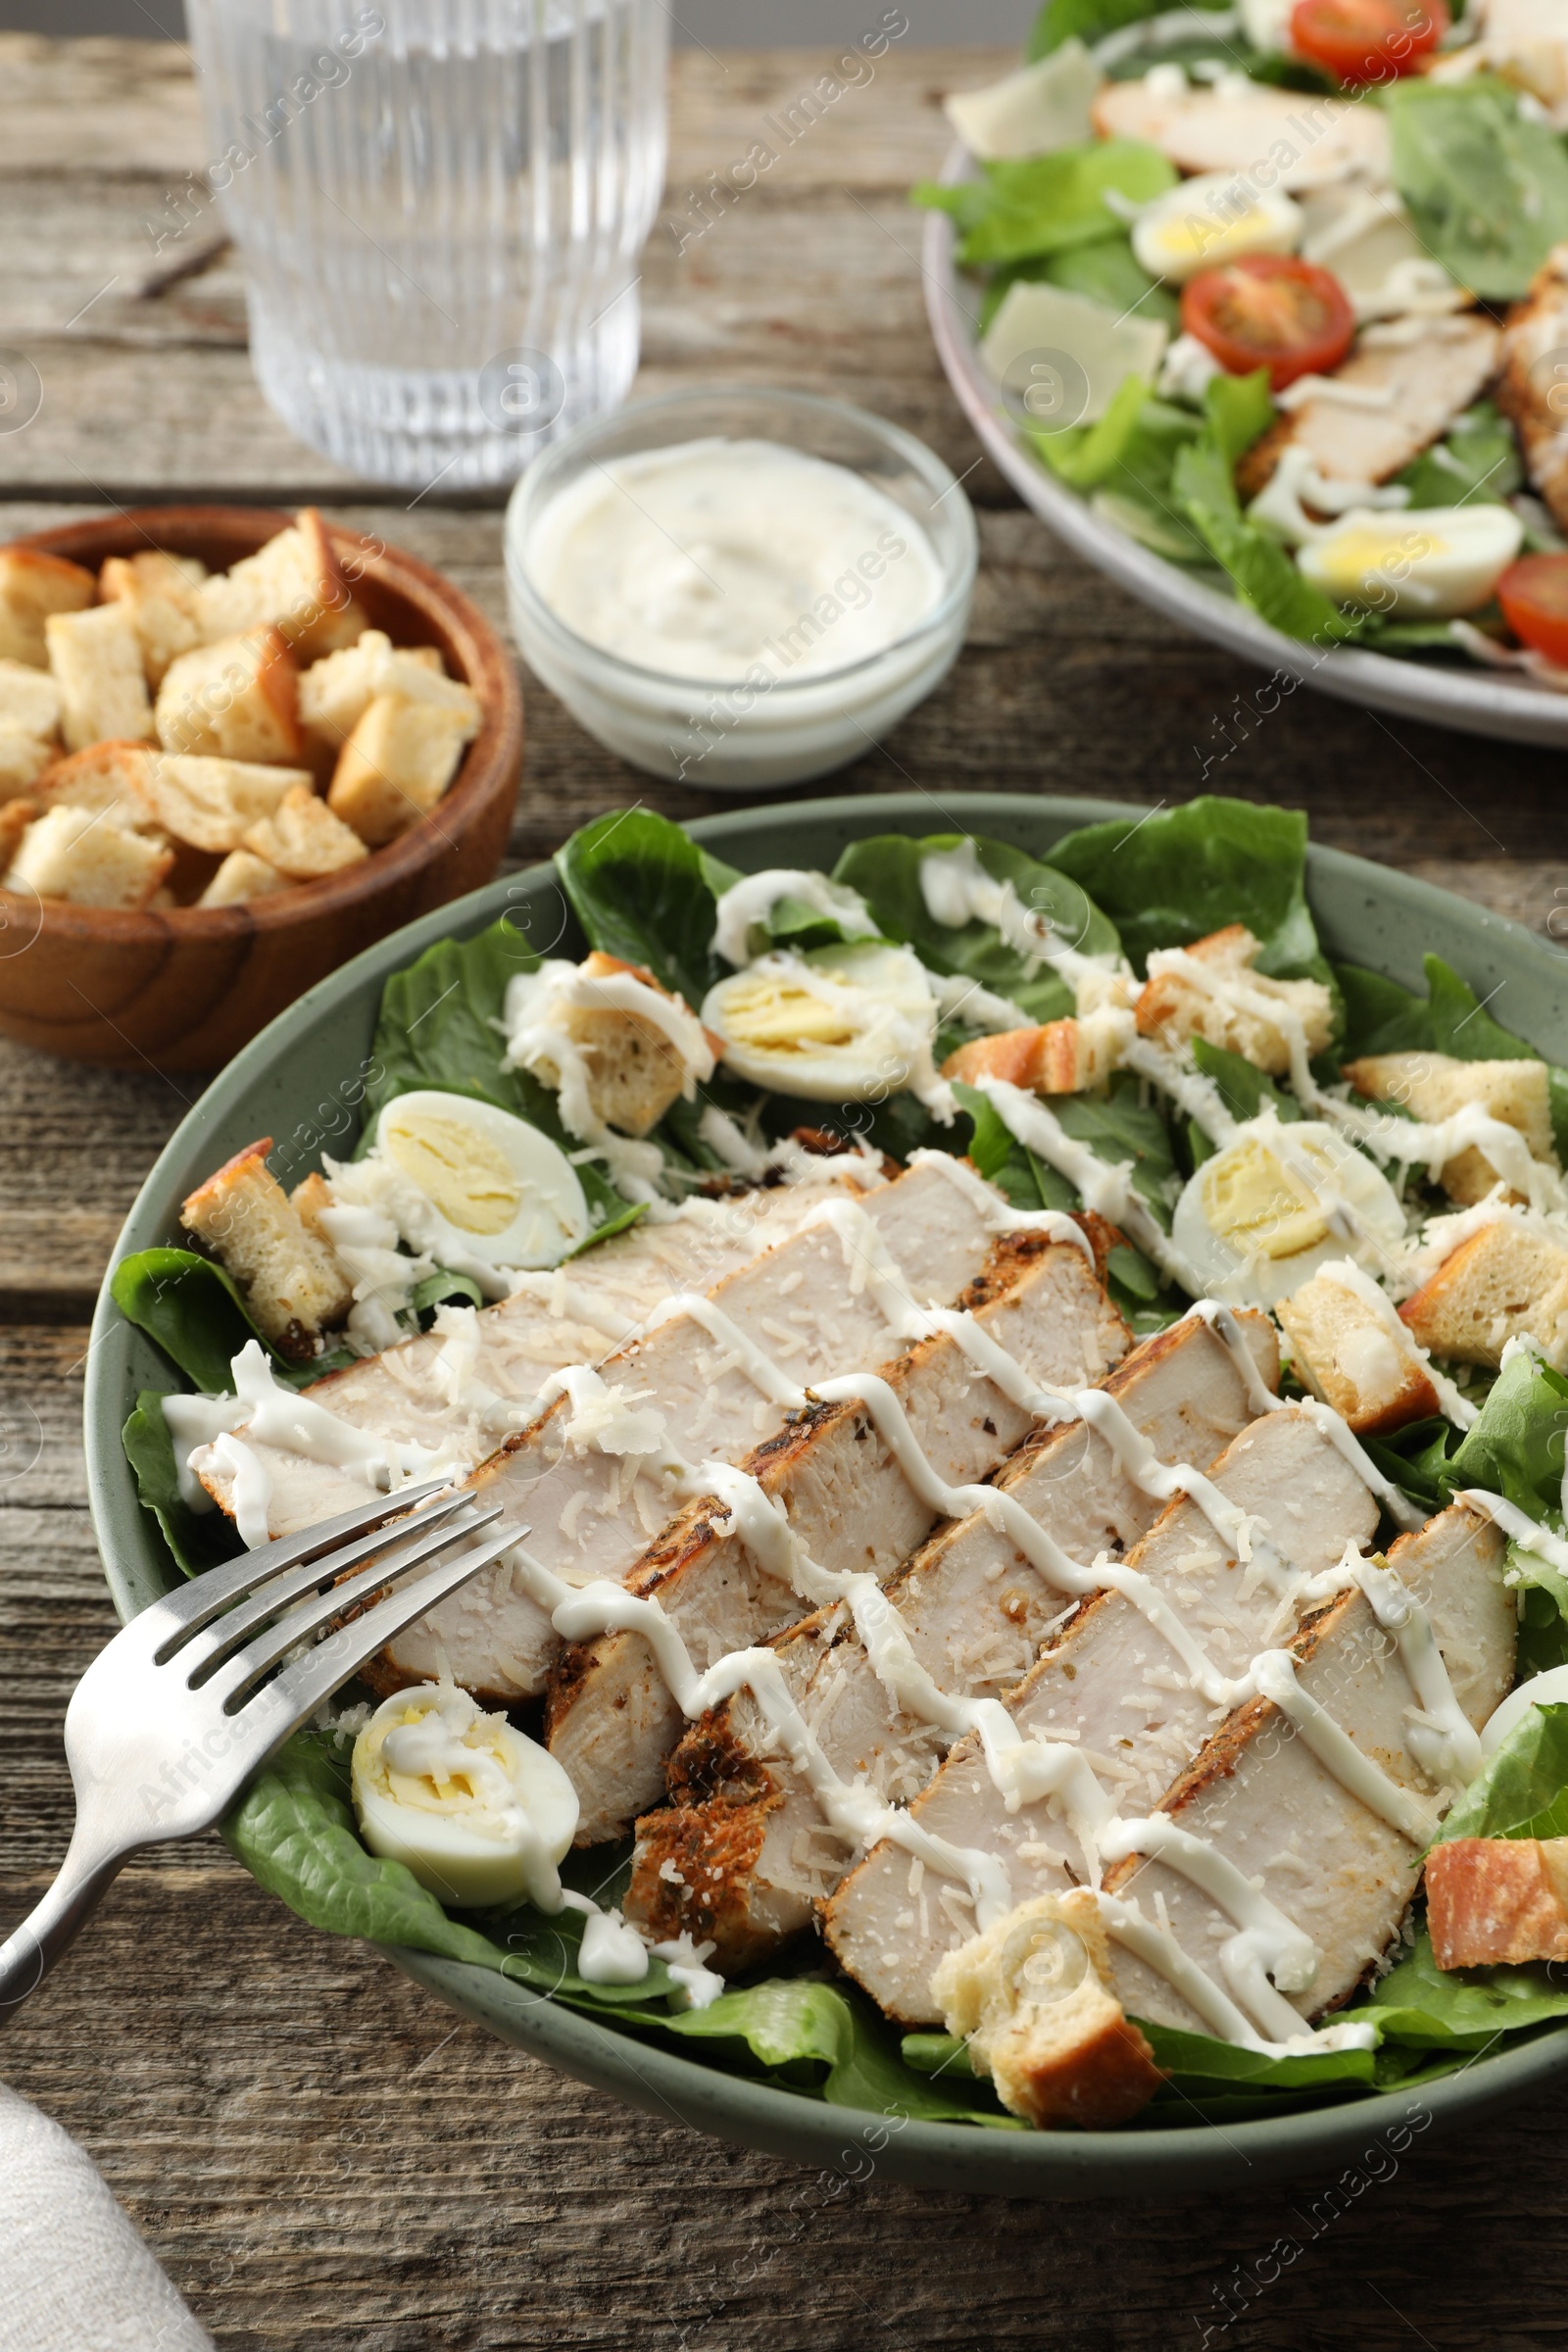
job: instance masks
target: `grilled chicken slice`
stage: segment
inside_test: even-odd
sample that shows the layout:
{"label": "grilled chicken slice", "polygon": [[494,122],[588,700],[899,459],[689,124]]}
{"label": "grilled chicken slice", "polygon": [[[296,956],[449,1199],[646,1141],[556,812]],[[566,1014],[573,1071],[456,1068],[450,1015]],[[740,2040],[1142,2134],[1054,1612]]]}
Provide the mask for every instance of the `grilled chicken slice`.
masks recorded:
{"label": "grilled chicken slice", "polygon": [[[1158,1810],[1215,1847],[1314,1941],[1320,1958],[1309,1987],[1286,1995],[1304,2020],[1316,2020],[1348,1997],[1393,1937],[1419,1878],[1422,1844],[1374,1811],[1318,1759],[1307,1741],[1269,1700],[1258,1697],[1238,1710],[1162,1799]],[[1517,1630],[1512,1596],[1501,1581],[1506,1543],[1498,1530],[1461,1504],[1393,1545],[1388,1562],[1425,1606],[1462,1711],[1478,1730],[1512,1687]],[[1313,1620],[1293,1642],[1299,1686],[1396,1785],[1442,1810],[1441,1794],[1406,1744],[1416,1698],[1398,1652],[1362,1592],[1353,1590]],[[1106,1890],[1137,1901],[1147,1918],[1163,1914],[1181,1949],[1210,1975],[1236,1923],[1168,1863],[1134,1856],[1106,1875]],[[1160,1973],[1119,1947],[1112,1978],[1127,2013],[1196,2031],[1211,2031]]]}
{"label": "grilled chicken slice", "polygon": [[1250,176],[1266,165],[1273,173],[1268,184],[1293,191],[1318,186],[1354,174],[1380,185],[1391,176],[1387,121],[1374,107],[1273,89],[1251,82],[1235,90],[1192,87],[1173,95],[1152,91],[1146,79],[1107,83],[1090,109],[1094,127],[1103,136],[1140,140],[1155,146],[1186,174],[1227,171]]}
{"label": "grilled chicken slice", "polygon": [[[1184,1661],[1129,1600],[1109,1590],[1084,1601],[1006,1703],[1023,1734],[1078,1744],[1122,1813],[1139,1814],[1157,1798],[1224,1717],[1194,1690]],[[839,1887],[825,1908],[825,1935],[837,1958],[890,2016],[914,2026],[940,2017],[929,1984],[936,1962],[974,1934],[973,1898],[963,1883],[940,1877],[886,1840]],[[1293,1570],[1307,1578],[1337,1565],[1348,1544],[1360,1548],[1376,1530],[1378,1506],[1361,1479],[1303,1411],[1286,1406],[1251,1424],[1229,1446],[1208,1474],[1225,1496],[1250,1514]],[[1256,1652],[1295,1631],[1298,1610],[1254,1565],[1242,1566],[1193,1501],[1172,1502],[1127,1563],[1152,1580],[1223,1676],[1243,1675]],[[1090,1874],[1069,1826],[1042,1803],[1009,1812],[987,1770],[977,1738],[956,1745],[911,1812],[922,1827],[963,1847],[981,1849],[1004,1862],[1016,1899],[1062,1890]]]}
{"label": "grilled chicken slice", "polygon": [[[813,1562],[831,1571],[870,1571],[885,1581],[930,1531],[940,1514],[912,1483],[863,1404],[848,1402],[810,1410],[745,1464],[788,1513],[792,1533]],[[662,1791],[665,1760],[680,1735],[683,1721],[643,1636],[624,1632],[567,1650],[552,1677],[547,1715],[548,1744],[574,1781],[582,1807],[577,1841],[587,1844],[621,1836]],[[990,1274],[967,1299],[982,1327],[1036,1380],[1078,1385],[1099,1382],[1126,1350],[1130,1336],[1080,1248],[1021,1234],[999,1243]],[[756,1560],[712,1501],[697,1501],[628,1581],[636,1592],[656,1595],[701,1669],[799,1619],[798,1594]],[[987,1477],[1029,1433],[1033,1418],[970,1363],[953,1338],[945,1334],[918,1344],[885,1372],[916,1442],[941,1480],[956,1485]]]}
{"label": "grilled chicken slice", "polygon": [[1499,329],[1480,314],[1468,313],[1434,318],[1417,341],[1394,345],[1362,342],[1329,379],[1377,398],[1378,406],[1351,405],[1328,395],[1317,396],[1279,419],[1240,462],[1237,483],[1245,496],[1253,497],[1268,483],[1286,446],[1306,448],[1319,474],[1332,480],[1372,486],[1389,479],[1440,437],[1484,390],[1498,365]]}
{"label": "grilled chicken slice", "polygon": [[[858,1200],[879,1180],[866,1166],[846,1177],[843,1159],[817,1161],[796,1183],[714,1200],[695,1196],[665,1221],[644,1220],[561,1268],[524,1276],[519,1292],[497,1304],[450,1318],[447,1332],[430,1331],[311,1384],[303,1393],[358,1429],[386,1440],[420,1446],[471,1468],[537,1416],[534,1400],[549,1374],[582,1362],[598,1363],[675,1290],[707,1291],[793,1234],[822,1200],[843,1197]],[[312,1526],[364,1500],[364,1475],[247,1438],[271,1482],[268,1523],[274,1538]],[[221,1507],[230,1507],[230,1480],[209,1466],[203,1482]]]}
{"label": "grilled chicken slice", "polygon": [[1516,426],[1531,481],[1560,525],[1568,530],[1568,244],[1556,247],[1533,282],[1529,296],[1509,313],[1502,339],[1497,405]]}
{"label": "grilled chicken slice", "polygon": [[[625,1913],[656,1939],[688,1932],[716,1945],[715,1967],[732,1975],[807,1925],[854,1860],[828,1828],[807,1776],[774,1750],[751,1695],[744,1691],[692,1726],[669,1762],[670,1806],[642,1819]],[[943,1691],[966,1697],[999,1697],[1026,1674],[1065,1603],[983,1511],[934,1535],[888,1588],[917,1660]],[[779,1652],[826,1759],[844,1780],[867,1782],[885,1800],[908,1802],[925,1787],[952,1740],[940,1728],[904,1711],[880,1680],[846,1611],[823,1611],[779,1640]],[[1205,1470],[1251,1417],[1246,1385],[1226,1347],[1202,1320],[1186,1319],[1137,1348],[1103,1384],[1162,1464],[1185,1459]],[[1104,1437],[1079,1422],[1044,1433],[1021,1447],[996,1478],[1075,1561],[1126,1553],[1151,1527],[1163,1505],[1135,1482]],[[1266,1315],[1240,1317],[1260,1377],[1272,1388],[1278,1378],[1278,1344]]]}

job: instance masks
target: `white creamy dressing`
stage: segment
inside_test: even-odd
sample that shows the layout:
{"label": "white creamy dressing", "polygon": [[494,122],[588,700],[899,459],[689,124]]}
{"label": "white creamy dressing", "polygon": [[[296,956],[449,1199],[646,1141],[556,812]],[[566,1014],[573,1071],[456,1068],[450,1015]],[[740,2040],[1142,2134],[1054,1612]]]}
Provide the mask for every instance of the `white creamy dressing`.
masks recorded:
{"label": "white creamy dressing", "polygon": [[1103,1001],[1103,991],[1126,970],[1114,956],[1083,955],[1076,943],[1064,941],[1042,913],[1024,906],[1011,880],[997,881],[981,866],[974,839],[966,838],[954,849],[928,855],[920,860],[919,879],[923,901],[933,920],[956,930],[975,920],[997,928],[1005,944],[1024,958],[1028,978],[1048,961],[1080,996],[1080,1009],[1087,1009],[1081,989],[1087,983],[1096,1004]]}
{"label": "white creamy dressing", "polygon": [[1164,1273],[1191,1293],[1201,1292],[1201,1283],[1134,1188],[1132,1160],[1112,1164],[1092,1151],[1090,1147],[1068,1136],[1050,1105],[1007,1081],[981,1074],[976,1086],[994,1104],[1012,1135],[1074,1185],[1087,1208],[1118,1226]]}
{"label": "white creamy dressing", "polygon": [[578,636],[634,665],[674,678],[714,683],[818,677],[863,661],[905,638],[934,612],[943,596],[943,569],[928,535],[916,518],[872,480],[841,466],[775,443],[709,438],[593,465],[550,502],[533,530],[525,561],[542,601]]}
{"label": "white creamy dressing", "polygon": [[786,897],[836,922],[851,938],[876,939],[880,934],[860,895],[812,869],[775,868],[746,876],[717,896],[712,951],[737,969],[751,960],[750,933],[763,924],[772,907]]}

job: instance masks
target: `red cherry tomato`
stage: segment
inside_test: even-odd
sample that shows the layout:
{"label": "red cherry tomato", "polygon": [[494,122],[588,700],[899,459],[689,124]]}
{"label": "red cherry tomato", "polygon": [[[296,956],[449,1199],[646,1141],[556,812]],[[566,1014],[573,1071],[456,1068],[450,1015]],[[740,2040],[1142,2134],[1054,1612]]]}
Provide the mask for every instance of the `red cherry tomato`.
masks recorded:
{"label": "red cherry tomato", "polygon": [[1290,41],[1298,54],[1325,68],[1343,82],[1356,84],[1385,81],[1416,71],[1419,59],[1438,45],[1452,24],[1446,0],[1297,0],[1291,15]]}
{"label": "red cherry tomato", "polygon": [[1514,563],[1502,575],[1496,593],[1509,625],[1520,640],[1557,664],[1568,668],[1568,554],[1531,554]]}
{"label": "red cherry tomato", "polygon": [[1279,391],[1304,373],[1331,371],[1348,352],[1356,329],[1353,308],[1341,282],[1329,270],[1291,257],[1254,253],[1195,275],[1180,296],[1182,329],[1203,343],[1226,371],[1242,375],[1266,367],[1272,390]]}

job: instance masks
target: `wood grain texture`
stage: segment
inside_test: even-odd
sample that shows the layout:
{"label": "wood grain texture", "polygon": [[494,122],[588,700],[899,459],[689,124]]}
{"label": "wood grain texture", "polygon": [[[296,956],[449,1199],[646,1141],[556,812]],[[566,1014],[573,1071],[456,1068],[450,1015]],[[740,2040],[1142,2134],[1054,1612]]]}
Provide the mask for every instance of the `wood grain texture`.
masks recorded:
{"label": "wood grain texture", "polygon": [[[1567,2205],[1553,2098],[1446,2144],[1419,2132],[1403,2154],[1373,2143],[1348,2172],[1201,2205],[1048,2208],[800,2172],[629,2114],[461,2024],[369,1952],[318,1936],[262,1894],[213,1838],[154,1854],[124,1878],[79,1952],[4,2034],[5,2075],[80,2135],[226,2352],[510,2352],[564,2345],[760,2352],[1053,2345],[1054,2352],[1163,2352],[1166,2346],[1530,2352],[1564,2338]],[[1257,674],[1132,603],[1055,544],[983,466],[966,482],[981,509],[983,564],[968,648],[943,690],[842,779],[847,789],[956,793],[981,787],[1177,802],[1205,787],[1306,808],[1317,839],[1386,858],[1529,922],[1568,933],[1568,819],[1559,760],[1370,717],[1301,691],[1263,716]],[[136,292],[161,257],[141,224],[203,155],[196,100],[176,49],[0,36],[0,334],[33,353],[47,387],[39,419],[0,448],[0,539],[147,497],[321,498],[335,517],[443,567],[495,622],[506,620],[497,512],[368,495],[300,447],[264,407],[247,371],[239,274],[227,257],[156,296]],[[693,196],[832,63],[826,52],[677,59],[669,186],[645,269],[645,390],[725,376],[845,392],[921,431],[963,472],[977,455],[929,351],[906,183],[943,152],[940,90],[998,71],[997,54],[892,47],[868,87],[845,90],[749,196],[679,250]],[[200,1081],[78,1067],[0,1045],[0,1901],[6,1925],[46,1882],[70,1828],[60,1725],[73,1682],[114,1626],[84,1507],[78,1402],[86,1319],[118,1222]],[[509,855],[531,862],[592,813],[633,798],[684,817],[725,805],[635,776],[531,687],[528,769]]]}

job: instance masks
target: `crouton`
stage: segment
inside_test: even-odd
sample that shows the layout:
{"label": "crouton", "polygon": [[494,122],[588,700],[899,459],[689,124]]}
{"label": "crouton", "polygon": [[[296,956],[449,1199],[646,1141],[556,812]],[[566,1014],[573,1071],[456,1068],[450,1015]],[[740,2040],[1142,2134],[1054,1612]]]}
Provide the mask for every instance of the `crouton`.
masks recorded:
{"label": "crouton", "polygon": [[328,795],[329,806],[368,845],[376,848],[397,838],[435,808],[457,770],[470,730],[465,713],[448,707],[390,693],[377,696],[367,708],[339,755]]}
{"label": "crouton", "polygon": [[464,714],[469,737],[478,730],[481,714],[478,699],[467,685],[447,676],[437,648],[397,648],[383,632],[366,629],[354,646],[322,660],[304,672],[300,685],[300,721],[309,739],[333,754],[341,748],[376,696],[399,693],[412,701],[435,703]]}
{"label": "crouton", "polygon": [[95,602],[97,590],[92,573],[62,559],[27,547],[0,548],[0,657],[36,668],[48,668],[49,661],[44,624],[50,614],[82,611]]}
{"label": "crouton", "polygon": [[1399,1307],[1400,1316],[1423,1347],[1439,1357],[1497,1368],[1509,1339],[1531,1338],[1557,1370],[1568,1370],[1568,1250],[1522,1220],[1504,1215],[1489,1221],[1452,1251],[1426,1284]]}
{"label": "crouton", "polygon": [[334,1198],[326,1179],[318,1171],[314,1171],[295,1187],[289,1197],[291,1204],[308,1228],[330,1247],[328,1237],[323,1233],[318,1221],[321,1211],[334,1205]]}
{"label": "crouton", "polygon": [[1120,1064],[1123,1026],[1115,1011],[1064,1017],[1037,1028],[1020,1029],[971,1041],[947,1058],[941,1074],[947,1079],[975,1084],[983,1077],[993,1077],[1044,1096],[1072,1094],[1100,1084]]}
{"label": "crouton", "polygon": [[58,683],[49,671],[8,660],[0,660],[0,722],[47,743],[59,734],[63,701]]}
{"label": "crouton", "polygon": [[105,816],[130,830],[155,830],[156,821],[146,787],[147,773],[153,755],[144,744],[111,741],[102,742],[53,762],[41,775],[32,795],[44,808],[63,805]]}
{"label": "crouton", "polygon": [[1436,1964],[1442,1970],[1568,1959],[1568,1838],[1456,1838],[1432,1849],[1425,1866],[1429,1928]]}
{"label": "crouton", "polygon": [[38,812],[36,804],[26,799],[19,798],[0,805],[0,887],[7,887],[4,881],[23,837]]}
{"label": "crouton", "polygon": [[[1261,944],[1244,925],[1233,924],[1197,942],[1185,951],[1160,951],[1149,956],[1149,978],[1136,1003],[1138,1034],[1170,1044],[1196,1037],[1239,1054],[1271,1077],[1285,1076],[1291,1067],[1290,1042],[1271,1009],[1301,1023],[1310,1055],[1324,1052],[1332,1034],[1333,1006],[1328,986],[1313,980],[1283,981],[1260,975],[1253,968]],[[1237,991],[1244,992],[1247,1003],[1237,1003]]]}
{"label": "crouton", "polygon": [[206,852],[223,854],[240,849],[251,826],[275,813],[289,792],[301,786],[314,797],[310,771],[207,757],[167,755],[150,756],[145,770],[145,792],[158,821],[174,839]]}
{"label": "crouton", "polygon": [[252,556],[235,564],[227,573],[205,579],[195,591],[194,610],[203,636],[209,643],[266,626],[274,626],[303,662],[310,662],[355,639],[363,627],[318,511],[302,509],[294,526],[278,533]]}
{"label": "crouton", "polygon": [[290,887],[290,878],[250,850],[238,848],[228,854],[193,904],[208,908],[238,905]]}
{"label": "crouton", "polygon": [[279,1352],[302,1361],[316,1353],[319,1333],[345,1318],[352,1303],[352,1285],[331,1250],[306,1225],[266,1164],[272,1141],[269,1136],[243,1150],[207,1180],[181,1206],[181,1223],[213,1251],[239,1286],[256,1324]]}
{"label": "crouton", "polygon": [[[573,987],[565,994],[544,979],[549,1019],[581,1051],[590,1108],[597,1117],[630,1137],[644,1137],[676,1100],[692,1091],[694,1073],[671,1038],[655,1018],[608,1002],[572,1002],[583,984],[624,973],[666,1002],[679,1003],[646,969],[595,950],[569,976]],[[528,1066],[549,1085],[559,1085],[561,1072],[546,1051],[530,1060]],[[715,1059],[720,1042],[706,1031],[700,1035]]]}
{"label": "crouton", "polygon": [[55,747],[7,720],[0,719],[0,804],[26,792],[55,760]]}
{"label": "crouton", "polygon": [[149,836],[116,824],[109,816],[64,805],[50,808],[26,828],[6,876],[6,887],[85,906],[133,909],[145,906],[164,882],[174,861],[173,852]]}
{"label": "crouton", "polygon": [[1385,1312],[1326,1269],[1275,1305],[1275,1311],[1290,1343],[1294,1368],[1306,1387],[1341,1415],[1358,1435],[1381,1437],[1441,1410],[1436,1389],[1398,1325],[1391,1302]]}
{"label": "crouton", "polygon": [[100,571],[100,593],[105,603],[118,605],[129,619],[137,637],[149,686],[158,688],[173,659],[205,642],[196,613],[196,592],[206,573],[202,564],[150,549],[129,558],[108,558]]}
{"label": "crouton", "polygon": [[316,796],[309,784],[294,784],[273,812],[251,825],[243,835],[243,845],[294,881],[317,879],[367,858],[366,844]]}
{"label": "crouton", "polygon": [[182,654],[172,662],[157,696],[156,730],[164,750],[182,755],[211,756],[245,761],[297,763],[301,743],[297,714],[298,672],[287,645],[276,629],[265,627]]}
{"label": "crouton", "polygon": [[[1531,1059],[1468,1061],[1435,1053],[1405,1052],[1364,1057],[1345,1065],[1343,1074],[1357,1094],[1369,1099],[1397,1102],[1423,1122],[1441,1123],[1473,1102],[1491,1116],[1520,1131],[1533,1158],[1555,1166],[1546,1063]],[[1466,1206],[1484,1200],[1500,1178],[1479,1148],[1469,1147],[1443,1165],[1440,1181],[1451,1199]]]}
{"label": "crouton", "polygon": [[153,722],[139,642],[122,605],[50,615],[44,624],[51,669],[61,692],[61,732],[68,749],[80,750],[105,739],[147,740],[153,736]]}
{"label": "crouton", "polygon": [[1035,1897],[942,1958],[931,1981],[949,2032],[967,2038],[971,2059],[989,2072],[1003,2104],[1037,2127],[1109,2128],[1140,2112],[1164,2079],[1144,2033],[1127,2019],[1112,1989],[1109,1947],[1096,1895],[1085,1887]]}

